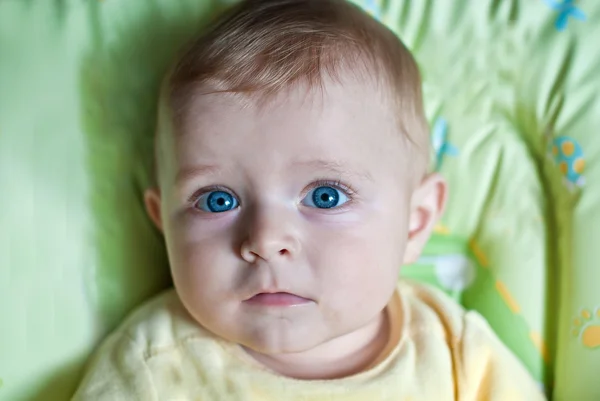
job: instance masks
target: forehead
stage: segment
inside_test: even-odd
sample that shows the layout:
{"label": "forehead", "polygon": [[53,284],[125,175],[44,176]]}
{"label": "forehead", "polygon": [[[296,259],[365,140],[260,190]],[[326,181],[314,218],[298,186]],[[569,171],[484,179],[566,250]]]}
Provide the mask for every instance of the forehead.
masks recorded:
{"label": "forehead", "polygon": [[394,110],[385,93],[370,83],[348,80],[343,82],[327,81],[321,87],[311,88],[299,85],[280,92],[267,99],[256,99],[251,96],[221,93],[201,94],[192,99],[180,123],[174,142],[175,167],[179,170],[185,170],[199,164],[212,165],[225,163],[248,172],[261,172],[260,168],[283,169],[292,164],[308,166],[328,165],[343,168],[350,164],[367,175],[376,175],[386,162],[388,167],[407,158],[398,153],[407,148],[396,122]]}

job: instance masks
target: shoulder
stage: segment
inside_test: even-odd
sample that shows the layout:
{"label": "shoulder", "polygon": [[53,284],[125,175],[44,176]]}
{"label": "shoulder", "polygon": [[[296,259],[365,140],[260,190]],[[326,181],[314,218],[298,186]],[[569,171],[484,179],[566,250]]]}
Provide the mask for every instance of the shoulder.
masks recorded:
{"label": "shoulder", "polygon": [[182,343],[191,339],[212,338],[213,336],[195,321],[186,310],[175,290],[171,288],[155,296],[134,309],[123,321],[118,328],[111,333],[104,341],[98,353],[109,352],[117,352],[130,355],[134,352],[136,357],[145,360],[154,355],[179,347]]}
{"label": "shoulder", "polygon": [[398,290],[402,300],[405,315],[405,320],[408,320],[409,325],[419,327],[424,326],[428,329],[437,326],[444,332],[444,336],[447,337],[448,342],[454,342],[463,335],[466,316],[476,312],[468,312],[460,305],[445,293],[440,290],[428,285],[407,280],[401,280],[398,285]]}
{"label": "shoulder", "polygon": [[477,349],[477,354],[483,356],[501,347],[504,352],[503,345],[483,316],[475,311],[467,311],[453,299],[442,291],[429,285],[408,281],[404,281],[399,284],[399,291],[405,305],[403,309],[407,315],[412,326],[426,326],[430,333],[435,332],[436,326],[442,331],[446,342],[455,355],[459,352],[463,354],[470,349]]}
{"label": "shoulder", "polygon": [[151,353],[156,349],[164,349],[174,345],[180,341],[191,336],[201,336],[206,334],[199,324],[193,320],[183,305],[174,289],[169,289],[159,294],[132,311],[114,333],[124,341],[143,346],[146,353]]}
{"label": "shoulder", "polygon": [[403,309],[408,313],[409,326],[419,328],[423,336],[436,337],[445,341],[451,359],[455,386],[461,399],[514,400],[544,400],[537,384],[521,362],[497,336],[484,318],[475,311],[467,311],[442,291],[426,285],[406,281],[399,284],[402,299],[406,304]]}
{"label": "shoulder", "polygon": [[113,401],[138,400],[156,400],[160,398],[154,385],[155,379],[154,374],[147,361],[155,355],[175,351],[182,341],[190,337],[207,335],[204,331],[187,313],[174,290],[169,290],[158,295],[134,310],[116,330],[107,337],[88,364],[85,375],[73,400],[109,400]]}
{"label": "shoulder", "polygon": [[92,360],[92,366],[95,361],[106,359],[115,361],[122,360],[123,365],[128,361],[136,361],[143,363],[152,356],[178,348],[182,342],[192,338],[207,337],[212,336],[196,322],[188,313],[174,290],[170,289],[159,294],[134,309],[123,321],[120,326],[106,337]]}

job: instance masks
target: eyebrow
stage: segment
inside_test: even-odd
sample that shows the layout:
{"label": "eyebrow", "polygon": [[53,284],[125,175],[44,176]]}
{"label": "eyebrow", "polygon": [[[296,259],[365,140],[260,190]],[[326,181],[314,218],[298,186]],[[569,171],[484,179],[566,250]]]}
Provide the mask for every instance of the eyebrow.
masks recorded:
{"label": "eyebrow", "polygon": [[178,184],[185,182],[190,179],[198,176],[203,175],[214,174],[219,171],[218,167],[210,165],[195,165],[195,166],[184,168],[178,171],[175,178],[175,183]]}
{"label": "eyebrow", "polygon": [[[294,169],[299,168],[308,168],[331,171],[340,176],[355,176],[363,178],[370,181],[374,181],[372,175],[368,172],[349,168],[340,162],[320,159],[309,160],[297,161],[291,164]],[[176,174],[175,183],[179,184],[198,176],[203,175],[215,174],[221,170],[218,167],[210,165],[196,165],[194,166],[182,169]]]}
{"label": "eyebrow", "polygon": [[293,163],[292,166],[297,168],[298,167],[303,167],[317,169],[328,170],[333,172],[341,176],[357,176],[368,180],[373,181],[372,175],[368,172],[350,168],[342,163],[336,161],[319,159],[312,159],[314,160],[298,161]]}

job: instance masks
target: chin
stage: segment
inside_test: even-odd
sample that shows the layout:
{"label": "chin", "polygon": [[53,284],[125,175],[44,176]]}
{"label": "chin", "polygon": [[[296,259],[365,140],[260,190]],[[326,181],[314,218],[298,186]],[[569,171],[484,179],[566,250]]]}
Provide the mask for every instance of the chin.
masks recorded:
{"label": "chin", "polygon": [[272,355],[283,354],[297,353],[309,350],[317,346],[322,343],[314,339],[309,338],[297,334],[295,335],[281,335],[284,333],[262,332],[254,332],[251,338],[243,343],[245,347],[262,354]]}

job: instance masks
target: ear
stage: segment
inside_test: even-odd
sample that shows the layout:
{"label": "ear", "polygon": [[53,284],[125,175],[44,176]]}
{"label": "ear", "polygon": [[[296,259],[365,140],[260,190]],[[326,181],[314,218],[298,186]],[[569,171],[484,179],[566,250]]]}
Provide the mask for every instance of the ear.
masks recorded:
{"label": "ear", "polygon": [[160,189],[152,187],[154,188],[148,188],[144,193],[144,201],[147,213],[154,224],[161,232],[163,231],[161,209],[161,198]]}
{"label": "ear", "polygon": [[447,184],[443,177],[437,173],[433,173],[425,178],[413,193],[411,200],[411,209],[409,219],[409,231],[407,245],[404,257],[404,264],[414,263],[418,259],[436,224],[443,213],[446,204],[447,196]]}

